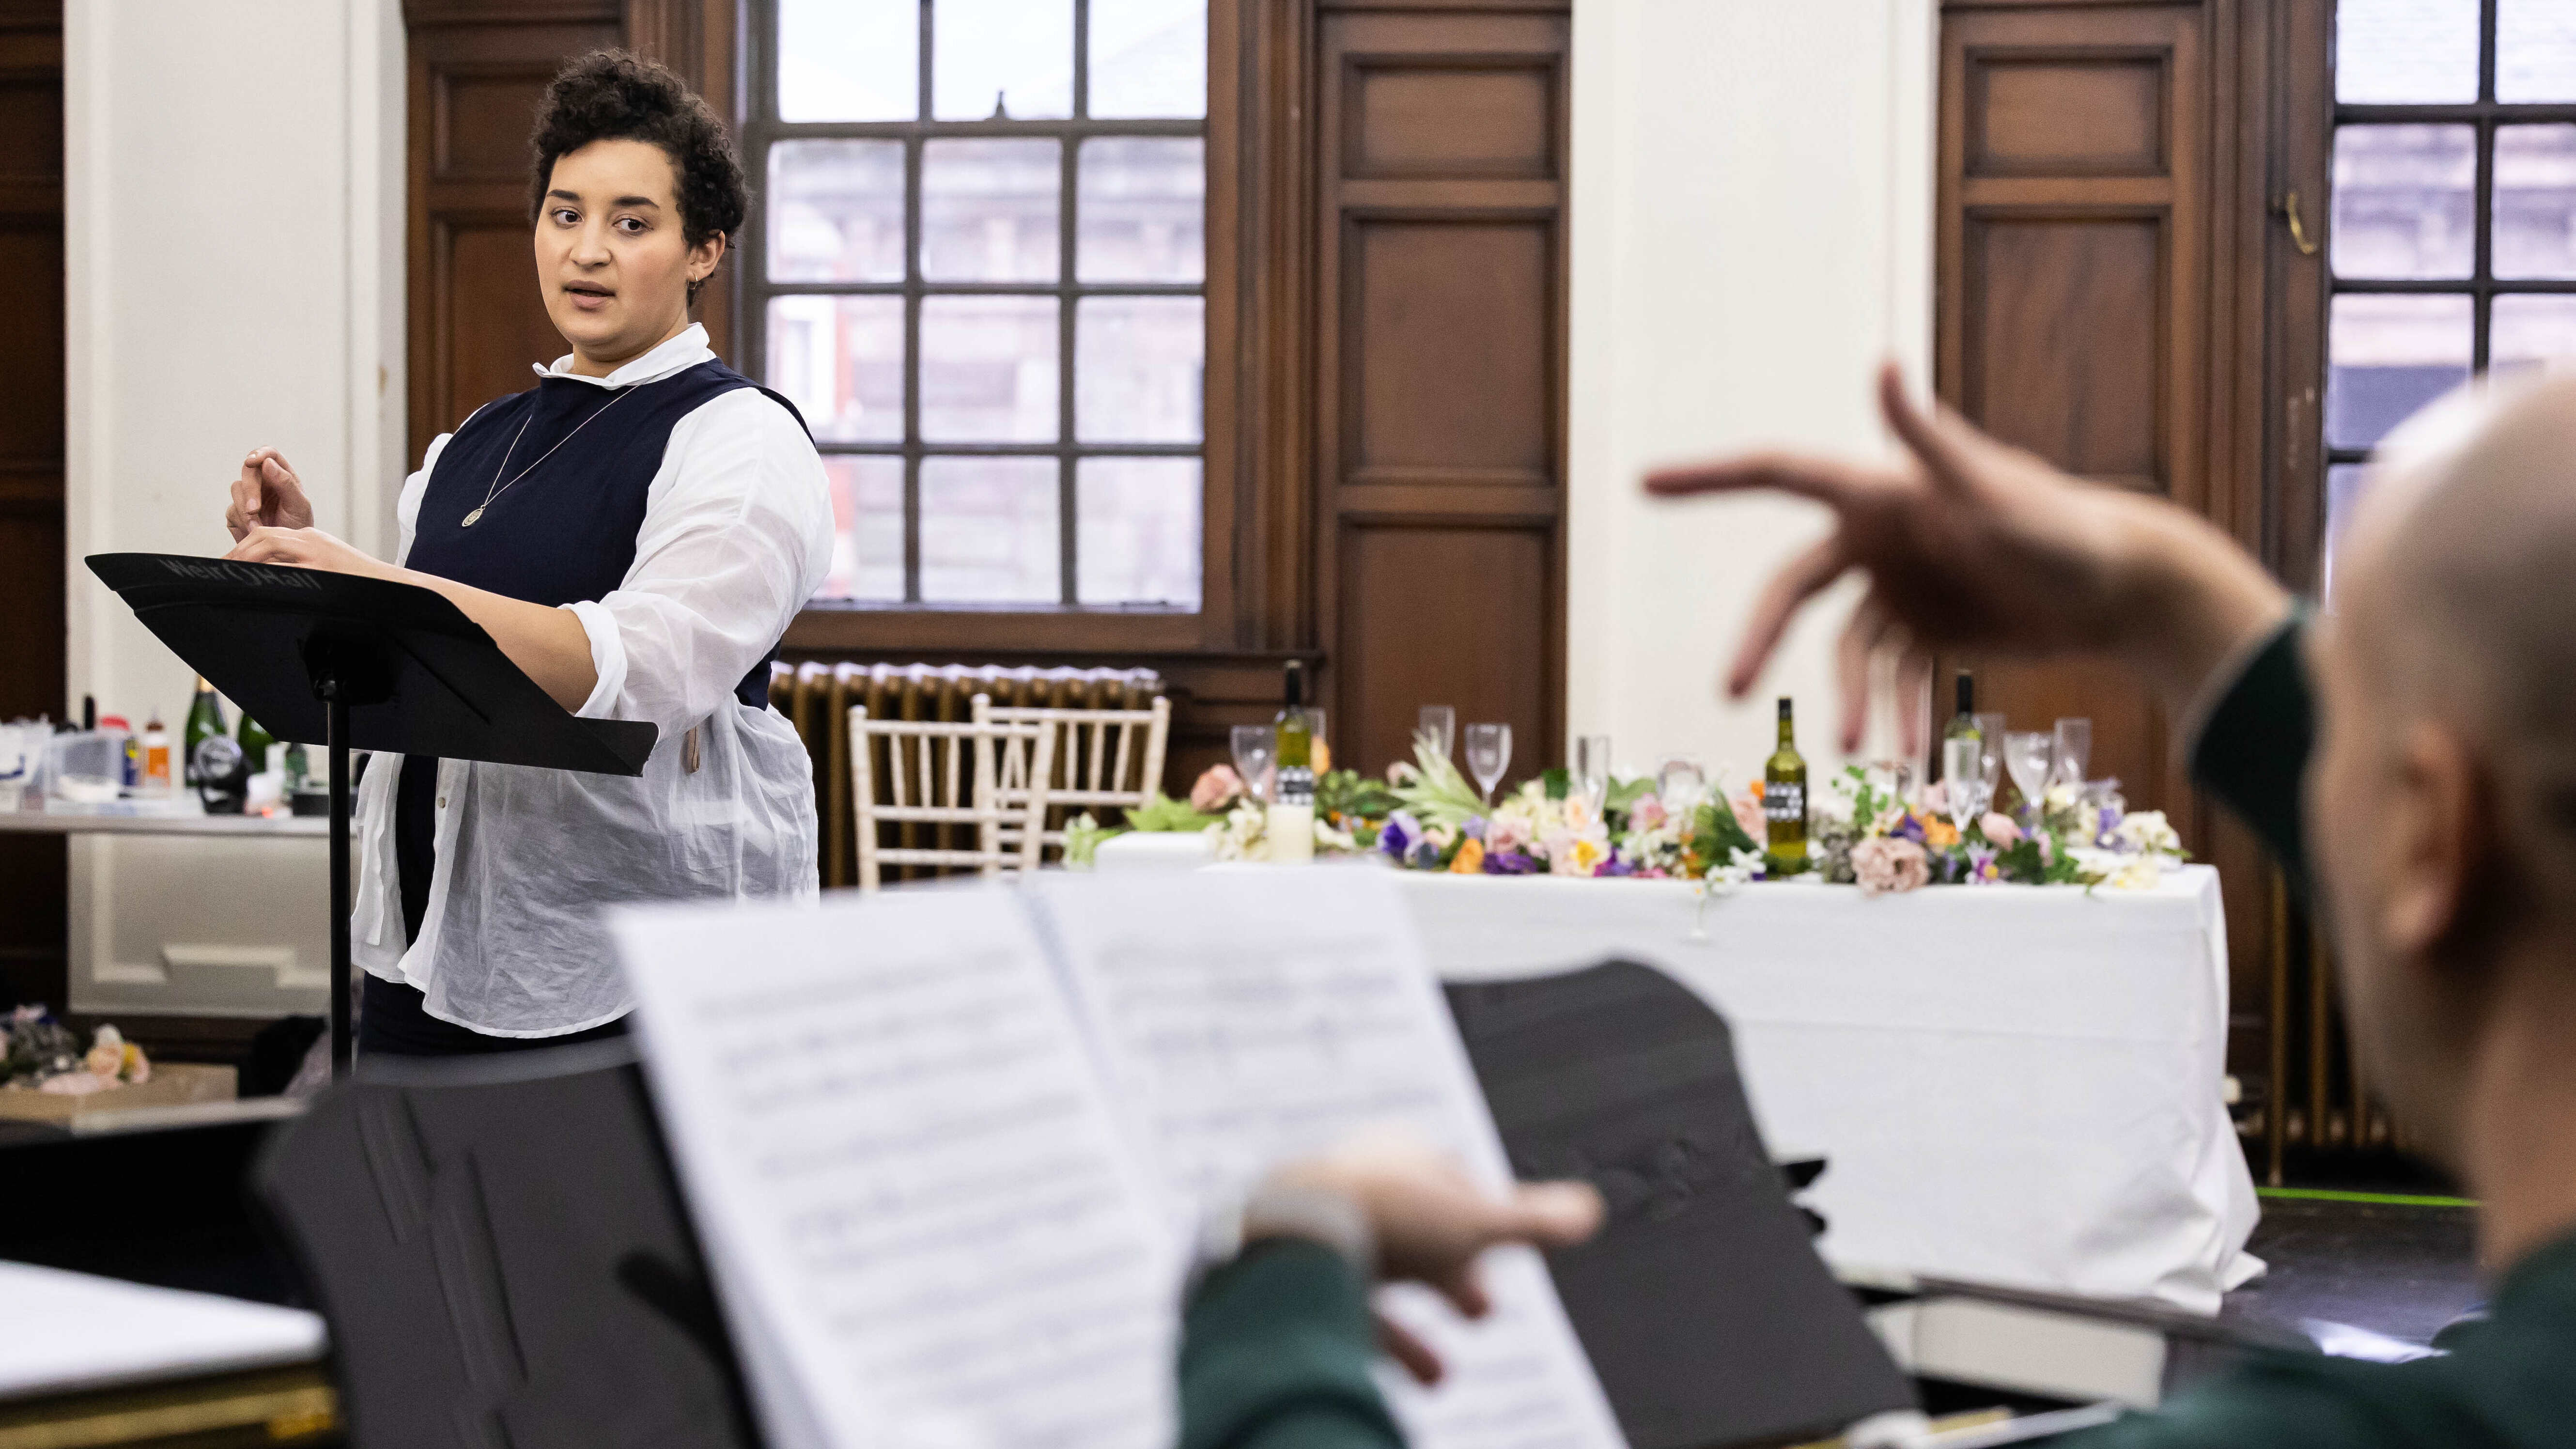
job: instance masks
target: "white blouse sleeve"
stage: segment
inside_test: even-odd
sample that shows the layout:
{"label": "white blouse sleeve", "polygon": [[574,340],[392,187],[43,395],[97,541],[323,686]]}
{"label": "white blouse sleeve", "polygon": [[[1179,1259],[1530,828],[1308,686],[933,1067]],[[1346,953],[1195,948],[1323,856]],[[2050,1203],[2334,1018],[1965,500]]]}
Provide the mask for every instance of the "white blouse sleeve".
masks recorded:
{"label": "white blouse sleeve", "polygon": [[569,604],[587,633],[598,682],[578,714],[652,722],[668,742],[730,700],[739,681],[769,652],[828,571],[835,528],[822,463],[806,434],[782,406],[753,388],[724,394],[685,416],[672,430],[661,469],[652,483],[632,565],[620,586],[599,601]]}
{"label": "white blouse sleeve", "polygon": [[442,433],[435,438],[426,450],[420,469],[407,477],[398,495],[396,507],[398,534],[397,546],[392,561],[398,567],[404,566],[417,532],[418,516],[428,480],[454,433]]}

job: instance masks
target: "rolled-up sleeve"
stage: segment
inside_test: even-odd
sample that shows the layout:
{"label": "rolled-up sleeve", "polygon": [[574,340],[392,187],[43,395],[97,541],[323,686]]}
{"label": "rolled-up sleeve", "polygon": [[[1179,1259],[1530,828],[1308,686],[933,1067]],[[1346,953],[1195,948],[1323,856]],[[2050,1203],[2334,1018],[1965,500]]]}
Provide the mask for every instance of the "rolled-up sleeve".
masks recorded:
{"label": "rolled-up sleeve", "polygon": [[662,468],[652,484],[633,562],[620,586],[600,600],[567,604],[585,627],[597,680],[579,715],[652,722],[669,740],[730,700],[738,683],[771,649],[827,573],[834,523],[820,459],[800,425],[778,403],[753,388],[727,393],[692,412],[673,429]]}

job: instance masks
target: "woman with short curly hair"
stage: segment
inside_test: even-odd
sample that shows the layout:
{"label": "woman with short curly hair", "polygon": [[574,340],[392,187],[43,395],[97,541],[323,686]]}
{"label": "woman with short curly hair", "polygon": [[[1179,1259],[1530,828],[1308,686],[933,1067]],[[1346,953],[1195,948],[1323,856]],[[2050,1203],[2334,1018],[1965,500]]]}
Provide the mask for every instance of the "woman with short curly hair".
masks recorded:
{"label": "woman with short curly hair", "polygon": [[358,1039],[362,1053],[436,1055],[546,1045],[623,1031],[630,1004],[597,917],[617,901],[812,894],[817,888],[817,830],[810,761],[792,727],[765,703],[770,660],[788,623],[824,577],[835,533],[821,462],[794,407],[717,361],[689,307],[742,224],[749,201],[727,129],[671,71],[618,51],[576,59],[552,81],[531,139],[531,212],[536,279],[551,320],[571,348],[529,390],[489,402],[431,446],[400,494],[398,561],[388,565],[317,529],[296,473],[273,448],[254,450],[231,489],[232,557],[397,579],[445,594],[567,710],[656,724],[661,740],[638,780],[413,756],[376,761],[358,797],[361,871],[351,930],[363,982]]}

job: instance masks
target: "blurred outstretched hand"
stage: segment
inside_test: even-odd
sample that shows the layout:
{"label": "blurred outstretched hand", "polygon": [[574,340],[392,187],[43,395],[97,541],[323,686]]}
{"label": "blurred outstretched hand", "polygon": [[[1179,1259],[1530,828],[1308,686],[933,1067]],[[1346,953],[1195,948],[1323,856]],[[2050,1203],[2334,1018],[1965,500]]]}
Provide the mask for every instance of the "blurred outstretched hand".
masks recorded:
{"label": "blurred outstretched hand", "polygon": [[1998,442],[1944,408],[1922,409],[1907,396],[1900,370],[1890,363],[1878,378],[1879,408],[1907,454],[1894,463],[1864,463],[1782,453],[1761,453],[1653,472],[1645,488],[1660,497],[1775,490],[1814,500],[1834,513],[1829,535],[1780,569],[1760,595],[1725,681],[1731,696],[1750,690],[1799,607],[1851,569],[1865,573],[1869,586],[1837,645],[1841,748],[1848,753],[1860,745],[1872,658],[1894,655],[1904,732],[1909,744],[1922,739],[1921,700],[1934,651],[1959,650],[1996,658],[2102,653],[2125,658],[2161,688],[2186,697],[2237,642],[2281,617],[2287,598],[2252,559],[2215,528],[2162,500],[2071,477],[2026,451]]}

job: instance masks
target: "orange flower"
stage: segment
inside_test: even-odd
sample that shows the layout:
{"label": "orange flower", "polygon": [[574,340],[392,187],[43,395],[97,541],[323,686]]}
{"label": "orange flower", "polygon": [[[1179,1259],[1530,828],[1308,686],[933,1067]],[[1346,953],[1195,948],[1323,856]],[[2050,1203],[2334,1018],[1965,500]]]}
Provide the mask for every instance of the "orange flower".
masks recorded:
{"label": "orange flower", "polygon": [[1332,758],[1328,744],[1321,738],[1311,740],[1311,751],[1310,768],[1318,777],[1332,769]]}
{"label": "orange flower", "polygon": [[1940,849],[1958,845],[1960,838],[1959,832],[1953,824],[1938,817],[1924,819],[1924,844],[1929,848]]}
{"label": "orange flower", "polygon": [[1482,873],[1485,853],[1482,842],[1471,837],[1463,842],[1448,868],[1451,873],[1474,875]]}

